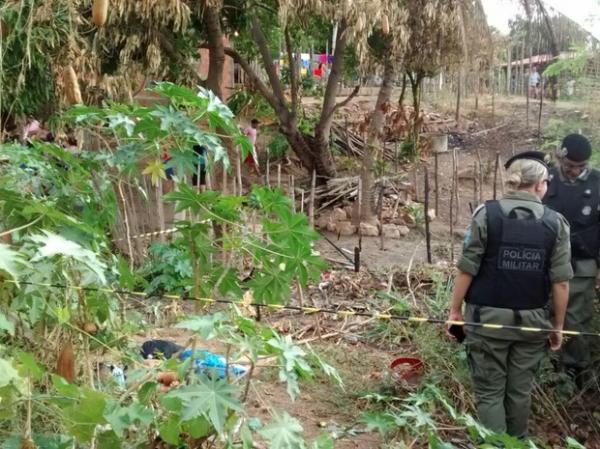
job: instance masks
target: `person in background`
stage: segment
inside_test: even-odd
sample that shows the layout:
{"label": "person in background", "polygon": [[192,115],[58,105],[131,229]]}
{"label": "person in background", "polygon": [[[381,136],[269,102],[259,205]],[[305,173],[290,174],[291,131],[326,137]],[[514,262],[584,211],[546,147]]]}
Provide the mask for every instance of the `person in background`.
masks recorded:
{"label": "person in background", "polygon": [[[508,192],[500,201],[490,201],[476,210],[466,234],[461,258],[458,263],[449,317],[450,321],[463,321],[463,301],[466,301],[465,318],[467,322],[551,329],[551,332],[530,332],[514,329],[502,329],[465,325],[462,331],[467,335],[465,340],[468,364],[473,381],[479,418],[483,425],[495,432],[508,434],[520,438],[527,436],[533,382],[536,371],[547,351],[548,344],[554,352],[561,348],[563,323],[568,299],[569,280],[572,276],[570,260],[569,225],[561,215],[542,204],[541,199],[547,191],[548,170],[543,153],[531,151],[516,155],[506,163]],[[551,293],[554,306],[554,321],[551,326],[548,304]],[[449,328],[449,334],[458,335],[453,330],[456,324]]]}
{"label": "person in background", "polygon": [[[558,167],[551,169],[549,186],[544,202],[547,206],[565,216],[571,227],[571,261],[574,271],[574,277],[570,283],[570,295],[565,324],[567,330],[589,331],[592,319],[596,294],[595,290],[600,284],[599,260],[600,244],[600,172],[588,166],[592,151],[590,142],[581,134],[570,134],[564,138],[558,154]],[[565,371],[574,378],[579,387],[583,388],[585,373],[590,364],[591,355],[588,338],[581,336],[572,336],[566,343],[561,354],[561,364]]]}
{"label": "person in background", "polygon": [[204,191],[206,188],[206,162],[207,148],[202,145],[195,145],[193,149],[198,159],[197,161],[195,173],[192,176],[192,184],[200,191]]}
{"label": "person in background", "polygon": [[251,120],[251,124],[244,131],[244,135],[249,138],[252,146],[252,150],[247,156],[244,163],[252,168],[257,176],[261,175],[260,174],[257,153],[256,148],[258,133],[260,122],[255,118]]}
{"label": "person in background", "polygon": [[537,66],[533,66],[532,71],[529,76],[529,96],[532,98],[537,98],[538,93],[541,79],[540,75],[537,70]]}

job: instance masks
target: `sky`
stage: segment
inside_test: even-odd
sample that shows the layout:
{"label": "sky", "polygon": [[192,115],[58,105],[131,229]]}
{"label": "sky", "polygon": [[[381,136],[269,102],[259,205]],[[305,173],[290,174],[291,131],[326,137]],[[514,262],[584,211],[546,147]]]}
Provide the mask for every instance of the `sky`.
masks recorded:
{"label": "sky", "polygon": [[[553,10],[563,14],[579,24],[590,32],[598,39],[600,39],[600,0],[544,0],[544,4],[551,14]],[[523,10],[518,0],[482,0],[483,5],[488,19],[488,23],[504,33],[508,33],[508,20],[519,14],[524,14]]]}

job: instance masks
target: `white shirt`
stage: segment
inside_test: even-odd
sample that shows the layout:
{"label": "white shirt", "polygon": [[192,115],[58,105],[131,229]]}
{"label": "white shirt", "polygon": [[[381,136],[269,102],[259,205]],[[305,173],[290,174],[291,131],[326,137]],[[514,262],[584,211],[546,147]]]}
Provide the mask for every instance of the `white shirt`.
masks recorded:
{"label": "white shirt", "polygon": [[537,86],[537,85],[540,81],[540,75],[538,72],[534,72],[530,74],[529,79],[529,85],[532,86]]}

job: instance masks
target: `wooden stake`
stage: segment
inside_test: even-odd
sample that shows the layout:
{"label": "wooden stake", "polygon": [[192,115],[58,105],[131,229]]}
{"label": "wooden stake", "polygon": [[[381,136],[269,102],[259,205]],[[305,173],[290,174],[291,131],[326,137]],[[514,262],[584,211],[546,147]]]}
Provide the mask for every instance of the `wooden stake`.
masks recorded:
{"label": "wooden stake", "polygon": [[304,295],[302,287],[299,281],[297,281],[298,298],[300,307],[304,307]]}
{"label": "wooden stake", "polygon": [[266,185],[270,187],[270,153],[269,149],[267,149],[267,153],[266,172]]}
{"label": "wooden stake", "polygon": [[237,183],[239,187],[239,195],[243,195],[243,184],[242,180],[241,159],[241,154],[239,149],[238,147],[238,151],[236,153],[236,167],[237,179]]}
{"label": "wooden stake", "polygon": [[301,189],[300,192],[301,196],[300,211],[302,213],[304,213],[305,207],[304,205],[305,201],[305,193],[304,189]]}
{"label": "wooden stake", "polygon": [[454,220],[454,200],[455,196],[454,192],[456,188],[456,175],[455,177],[456,169],[456,150],[453,150],[452,155],[452,178],[450,200],[450,208],[449,212],[450,218],[450,252],[452,264],[454,261],[454,230],[453,226]]}
{"label": "wooden stake", "polygon": [[477,165],[474,161],[473,166],[473,204],[475,208],[478,203],[478,180]]}
{"label": "wooden stake", "polygon": [[436,151],[436,153],[434,153],[434,171],[435,193],[435,205],[436,217],[439,216],[439,185],[438,180],[439,182],[438,176],[439,170],[438,163],[438,159],[439,155]]}
{"label": "wooden stake", "polygon": [[379,222],[380,242],[380,250],[385,250],[384,243],[384,236],[382,216],[383,204],[384,190],[385,186],[383,181],[382,181],[379,192],[377,208],[377,217]]}
{"label": "wooden stake", "polygon": [[498,150],[496,153],[494,170],[493,183],[493,200],[497,200],[497,182],[499,166],[500,157],[500,153]]}
{"label": "wooden stake", "polygon": [[316,170],[313,170],[312,176],[310,196],[309,203],[309,222],[311,227],[314,228],[315,201],[316,181]]}
{"label": "wooden stake", "polygon": [[427,260],[430,265],[432,263],[431,244],[430,224],[429,209],[429,177],[428,168],[426,164],[424,166],[424,197],[425,219],[426,245],[427,251]]}
{"label": "wooden stake", "polygon": [[418,162],[419,161],[415,162],[415,165],[413,173],[413,181],[415,188],[415,201],[419,203],[419,197],[418,178]]}
{"label": "wooden stake", "polygon": [[500,189],[502,197],[504,196],[504,191],[505,193],[504,186],[504,174],[503,167],[499,167],[500,186]]}
{"label": "wooden stake", "polygon": [[[155,189],[156,194],[157,208],[158,217],[159,221],[160,231],[164,231],[166,229],[165,222],[164,204],[162,198],[162,178],[158,178],[158,183]],[[159,237],[160,242],[165,242],[165,236],[162,232]]]}
{"label": "wooden stake", "polygon": [[477,171],[478,176],[479,192],[479,197],[478,201],[475,202],[478,204],[482,204],[483,202],[483,184],[484,186],[483,177],[483,165],[481,155],[479,148],[476,148],[476,152],[478,164],[478,173]]}
{"label": "wooden stake", "polygon": [[277,164],[277,187],[280,188],[281,186],[281,165],[279,164]]}
{"label": "wooden stake", "polygon": [[460,204],[459,187],[458,166],[459,162],[458,155],[455,148],[453,151],[454,152],[453,156],[455,160],[454,163],[454,176],[455,180],[454,184],[455,206],[455,224],[457,224],[459,219],[460,211]]}
{"label": "wooden stake", "polygon": [[293,212],[296,212],[295,195],[294,176],[290,174],[289,179],[289,193],[292,203],[292,208]]}
{"label": "wooden stake", "polygon": [[542,78],[540,83],[541,89],[539,105],[538,120],[538,142],[541,144],[542,135],[541,130],[541,126],[542,114],[543,106],[544,90],[545,88],[543,78]]}

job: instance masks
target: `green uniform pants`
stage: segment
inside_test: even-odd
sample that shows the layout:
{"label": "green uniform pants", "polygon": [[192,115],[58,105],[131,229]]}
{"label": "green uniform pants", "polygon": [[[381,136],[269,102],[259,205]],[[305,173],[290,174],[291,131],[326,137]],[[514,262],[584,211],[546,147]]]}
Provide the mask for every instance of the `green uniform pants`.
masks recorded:
{"label": "green uniform pants", "polygon": [[[564,329],[578,331],[589,331],[593,313],[593,304],[595,297],[595,277],[584,277],[576,276],[570,282],[569,301],[564,325]],[[565,341],[561,355],[562,364],[567,367],[582,368],[586,368],[590,362],[590,350],[589,337],[577,336],[571,336]]]}
{"label": "green uniform pants", "polygon": [[466,342],[466,347],[470,371],[473,380],[479,419],[483,425],[495,432],[504,433],[521,438],[527,435],[531,401],[531,394],[535,373],[547,351],[547,341],[539,339],[525,341],[496,339],[468,332]]}

